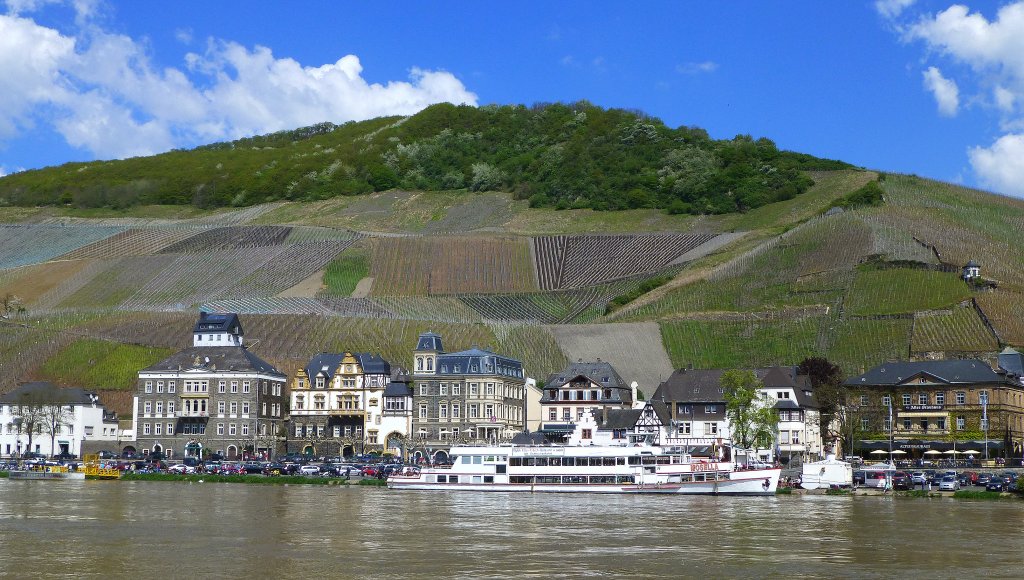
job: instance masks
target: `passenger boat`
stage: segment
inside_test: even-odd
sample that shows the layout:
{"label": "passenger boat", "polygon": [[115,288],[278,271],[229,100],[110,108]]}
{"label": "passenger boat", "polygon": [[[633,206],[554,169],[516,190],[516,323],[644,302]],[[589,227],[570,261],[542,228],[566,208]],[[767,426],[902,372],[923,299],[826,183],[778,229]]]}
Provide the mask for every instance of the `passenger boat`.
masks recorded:
{"label": "passenger boat", "polygon": [[8,472],[9,479],[16,480],[85,480],[85,472],[71,470],[68,466],[60,465],[46,465],[40,464],[26,467],[28,468],[12,470]]}
{"label": "passenger boat", "polygon": [[392,489],[554,492],[693,494],[726,495],[772,495],[776,493],[781,469],[745,469],[730,461],[692,457],[681,448],[648,446],[510,446],[455,446],[449,451],[454,463],[449,466],[420,468],[410,467],[389,477],[386,484]]}

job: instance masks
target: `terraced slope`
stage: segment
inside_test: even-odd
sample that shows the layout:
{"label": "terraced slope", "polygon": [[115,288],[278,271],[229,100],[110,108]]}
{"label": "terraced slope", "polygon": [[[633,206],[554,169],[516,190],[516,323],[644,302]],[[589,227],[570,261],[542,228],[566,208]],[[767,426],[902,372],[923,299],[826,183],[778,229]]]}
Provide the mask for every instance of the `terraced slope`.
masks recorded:
{"label": "terraced slope", "polygon": [[661,382],[669,376],[675,368],[663,346],[658,325],[651,323],[634,323],[630,324],[605,324],[548,326],[547,330],[554,336],[562,350],[570,361],[592,361],[601,360],[611,363],[627,383],[636,381],[641,392],[650,396]]}

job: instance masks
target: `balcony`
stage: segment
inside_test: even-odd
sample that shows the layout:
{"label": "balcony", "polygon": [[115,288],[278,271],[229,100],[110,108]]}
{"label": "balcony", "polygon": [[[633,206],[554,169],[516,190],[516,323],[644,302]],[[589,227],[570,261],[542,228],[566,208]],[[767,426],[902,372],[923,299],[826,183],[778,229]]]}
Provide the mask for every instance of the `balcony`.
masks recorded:
{"label": "balcony", "polygon": [[209,411],[180,411],[174,414],[180,418],[209,418]]}

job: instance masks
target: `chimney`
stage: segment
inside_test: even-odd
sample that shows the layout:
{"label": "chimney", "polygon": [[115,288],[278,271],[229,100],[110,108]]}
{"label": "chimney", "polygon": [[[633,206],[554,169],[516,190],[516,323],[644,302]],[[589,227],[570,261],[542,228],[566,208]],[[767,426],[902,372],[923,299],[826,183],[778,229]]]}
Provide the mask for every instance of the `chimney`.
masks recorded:
{"label": "chimney", "polygon": [[606,425],[608,422],[608,407],[606,406],[602,408],[602,423]]}

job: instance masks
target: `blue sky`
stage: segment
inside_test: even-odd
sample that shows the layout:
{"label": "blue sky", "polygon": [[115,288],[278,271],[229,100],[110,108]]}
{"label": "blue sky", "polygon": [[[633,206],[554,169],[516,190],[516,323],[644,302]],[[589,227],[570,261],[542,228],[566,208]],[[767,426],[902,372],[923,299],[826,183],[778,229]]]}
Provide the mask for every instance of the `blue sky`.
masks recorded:
{"label": "blue sky", "polygon": [[326,121],[341,122],[390,114],[409,114],[438,101],[509,104],[586,99],[601,106],[639,109],[674,126],[695,124],[719,139],[742,133],[771,138],[781,147],[881,170],[914,173],[1024,197],[1024,0],[957,3],[928,0],[672,2],[266,2],[116,2],[97,0],[5,0],[0,7],[0,174],[61,163],[141,155]]}

